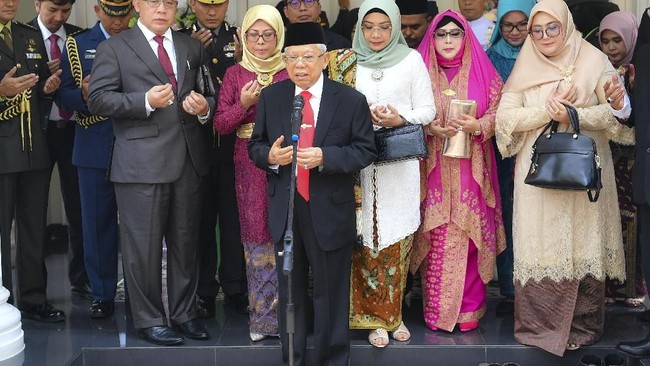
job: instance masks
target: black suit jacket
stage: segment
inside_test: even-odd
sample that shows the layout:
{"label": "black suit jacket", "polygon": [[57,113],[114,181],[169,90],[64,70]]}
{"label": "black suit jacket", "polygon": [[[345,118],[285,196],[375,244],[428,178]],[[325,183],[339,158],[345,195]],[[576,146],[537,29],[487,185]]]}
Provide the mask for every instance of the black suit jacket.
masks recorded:
{"label": "black suit jacket", "polygon": [[[323,153],[323,161],[322,170],[314,169],[310,170],[310,208],[318,245],[324,250],[334,250],[353,244],[356,238],[355,204],[354,187],[354,173],[371,164],[376,159],[376,149],[368,105],[365,97],[356,90],[324,78],[323,92],[316,127],[313,146],[320,147]],[[268,172],[269,215],[269,227],[274,242],[278,242],[283,238],[287,220],[291,165],[280,167],[277,173],[270,169],[267,159],[271,144],[281,135],[285,135],[285,142],[290,141],[291,131],[290,115],[296,85],[289,79],[272,85],[264,89],[260,96],[255,128],[248,144],[249,154],[255,165]]]}
{"label": "black suit jacket", "polygon": [[[52,104],[54,101],[54,99],[49,99],[44,102],[46,103],[41,103],[40,109],[42,114],[43,113],[47,122],[49,118],[50,113]],[[82,28],[65,22],[63,26],[66,33],[66,37],[83,29]],[[38,20],[38,16],[27,23],[38,31],[42,41],[44,48],[45,46],[45,41],[39,27]],[[46,62],[49,61],[47,50],[44,54],[45,60]],[[64,50],[62,47],[61,51],[63,54]],[[65,38],[63,41],[65,42]]]}
{"label": "black suit jacket", "polygon": [[633,180],[632,178],[634,199],[637,204],[650,204],[650,69],[646,66],[650,64],[650,44],[642,47],[635,51],[635,57],[637,61],[637,65],[643,65],[643,67],[636,67],[636,72],[634,89],[634,93],[632,99],[632,117],[631,121],[635,127],[636,141],[635,160],[633,170]]}
{"label": "black suit jacket", "polygon": [[[47,64],[47,57],[40,32],[32,27],[20,23],[12,22],[13,53],[4,42],[0,42],[0,78],[15,66],[20,65],[16,72],[15,77],[21,76],[31,73],[39,74],[39,82],[31,88],[30,109],[31,127],[27,122],[27,113],[15,115],[7,120],[0,120],[0,174],[49,168],[50,162],[44,132],[47,126],[46,112],[48,112],[51,104],[51,96],[47,96],[42,93],[43,87],[50,74]],[[0,112],[5,112],[12,104],[3,99],[0,103]],[[21,137],[21,118],[23,132]]]}

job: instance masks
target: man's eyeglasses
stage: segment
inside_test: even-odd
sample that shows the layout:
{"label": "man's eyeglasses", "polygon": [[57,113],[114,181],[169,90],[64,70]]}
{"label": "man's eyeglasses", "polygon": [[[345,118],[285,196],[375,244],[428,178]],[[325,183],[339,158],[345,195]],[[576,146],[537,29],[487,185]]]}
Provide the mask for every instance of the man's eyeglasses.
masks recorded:
{"label": "man's eyeglasses", "polygon": [[272,31],[266,31],[262,33],[261,34],[257,32],[247,32],[245,33],[246,39],[251,41],[254,42],[258,42],[258,41],[260,37],[266,42],[268,42],[272,40],[276,37],[276,33]]}
{"label": "man's eyeglasses", "polygon": [[449,31],[443,30],[444,29],[439,29],[435,31],[434,36],[437,39],[444,39],[448,37],[448,36],[454,39],[459,39],[463,37],[464,35],[464,31],[460,29],[453,29]]}
{"label": "man's eyeglasses", "polygon": [[162,4],[164,4],[164,8],[169,9],[175,9],[179,3],[175,0],[144,0],[150,8],[157,8]]}
{"label": "man's eyeglasses", "polygon": [[295,9],[298,9],[300,6],[300,2],[304,3],[306,7],[313,7],[317,2],[318,4],[318,0],[286,0],[286,4]]}
{"label": "man's eyeglasses", "polygon": [[506,22],[502,22],[500,25],[500,29],[502,33],[509,33],[516,29],[520,32],[526,32],[527,30],[528,21],[522,21],[522,22],[515,24],[510,23]]}
{"label": "man's eyeglasses", "polygon": [[392,25],[390,24],[382,24],[378,26],[374,26],[369,24],[362,24],[361,27],[363,32],[366,33],[371,34],[375,32],[376,31],[381,34],[385,34],[390,33],[392,29]]}
{"label": "man's eyeglasses", "polygon": [[306,64],[312,64],[316,62],[316,60],[323,56],[325,52],[317,56],[313,55],[306,55],[302,56],[288,55],[285,54],[284,57],[285,63],[290,64],[295,64],[301,61]]}
{"label": "man's eyeglasses", "polygon": [[533,27],[530,31],[530,36],[536,40],[540,40],[544,37],[544,33],[550,38],[558,37],[561,33],[561,29],[562,27],[560,23],[555,22],[548,25],[547,29],[542,29],[542,27]]}

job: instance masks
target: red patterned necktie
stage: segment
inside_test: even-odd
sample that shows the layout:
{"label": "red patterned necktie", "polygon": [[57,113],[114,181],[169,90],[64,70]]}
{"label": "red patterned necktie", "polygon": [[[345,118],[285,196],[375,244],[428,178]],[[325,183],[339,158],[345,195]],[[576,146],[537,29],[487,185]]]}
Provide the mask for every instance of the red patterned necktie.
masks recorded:
{"label": "red patterned necktie", "polygon": [[[52,33],[49,38],[50,44],[50,56],[51,60],[61,60],[61,50],[58,44],[59,35]],[[73,114],[73,112],[59,107],[59,114],[62,120],[69,121]]]}
{"label": "red patterned necktie", "polygon": [[[314,138],[314,133],[315,129],[314,122],[314,113],[309,101],[312,96],[308,91],[304,91],[300,94],[304,97],[304,104],[302,122],[300,129],[300,137],[298,143],[298,148],[305,148],[312,147]],[[297,185],[299,194],[307,201],[309,201],[309,179],[310,171],[302,166],[298,166],[297,173]]]}
{"label": "red patterned necktie", "polygon": [[174,73],[172,64],[168,54],[166,50],[163,45],[164,36],[155,36],[154,39],[158,44],[158,50],[157,48],[158,58],[160,63],[172,86],[174,90],[177,90],[177,81]]}

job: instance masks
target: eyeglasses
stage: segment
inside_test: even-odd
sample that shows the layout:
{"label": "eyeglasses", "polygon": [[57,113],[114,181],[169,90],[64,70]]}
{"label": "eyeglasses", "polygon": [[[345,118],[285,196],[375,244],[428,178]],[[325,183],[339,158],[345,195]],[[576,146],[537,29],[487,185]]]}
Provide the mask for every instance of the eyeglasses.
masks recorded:
{"label": "eyeglasses", "polygon": [[251,41],[252,42],[258,42],[260,37],[266,42],[268,42],[272,40],[276,37],[276,32],[270,31],[266,31],[262,33],[261,34],[257,32],[247,32],[245,33],[246,39]]}
{"label": "eyeglasses", "polygon": [[390,24],[382,24],[378,26],[374,26],[369,24],[362,24],[361,27],[363,32],[365,33],[372,34],[376,31],[380,34],[385,34],[390,33],[392,29],[392,25]]}
{"label": "eyeglasses", "polygon": [[313,55],[296,56],[294,55],[286,55],[285,53],[284,57],[285,63],[290,64],[296,64],[300,61],[301,61],[306,64],[313,64],[314,62],[325,54],[325,52],[324,52],[317,56]]}
{"label": "eyeglasses", "polygon": [[533,27],[530,31],[530,36],[535,40],[541,40],[544,36],[544,34],[550,38],[558,37],[561,33],[561,29],[562,27],[560,23],[555,23],[555,22],[548,25],[547,29],[543,29],[540,27]]}
{"label": "eyeglasses", "polygon": [[299,9],[301,2],[305,4],[305,6],[309,8],[313,7],[317,2],[318,4],[318,0],[290,0],[286,1],[286,4],[295,9]]}
{"label": "eyeglasses", "polygon": [[464,35],[464,31],[460,29],[453,29],[449,31],[443,30],[444,29],[439,29],[435,31],[434,36],[437,39],[444,39],[448,37],[448,36],[454,39],[459,39],[463,37]]}
{"label": "eyeglasses", "polygon": [[144,2],[146,2],[149,7],[153,8],[157,8],[162,4],[164,4],[164,8],[169,9],[173,9],[177,7],[178,2],[175,0],[144,0]]}
{"label": "eyeglasses", "polygon": [[502,22],[500,25],[500,29],[502,33],[509,33],[516,29],[520,32],[526,32],[527,30],[528,21],[522,21],[522,22],[515,24],[510,23],[506,22]]}

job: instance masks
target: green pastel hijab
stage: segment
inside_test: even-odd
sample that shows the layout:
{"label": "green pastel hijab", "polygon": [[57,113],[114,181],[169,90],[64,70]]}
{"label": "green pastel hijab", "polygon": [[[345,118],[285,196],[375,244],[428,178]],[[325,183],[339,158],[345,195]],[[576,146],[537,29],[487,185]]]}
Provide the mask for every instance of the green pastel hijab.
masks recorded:
{"label": "green pastel hijab", "polygon": [[[364,67],[373,68],[387,68],[396,65],[408,55],[411,51],[404,38],[401,31],[401,19],[399,9],[394,0],[365,0],[361,5],[359,9],[359,15],[353,40],[352,47],[357,55],[357,62]],[[367,43],[363,34],[361,26],[364,18],[374,8],[380,9],[389,16],[392,28],[390,40],[386,47],[377,52],[373,51]]]}

